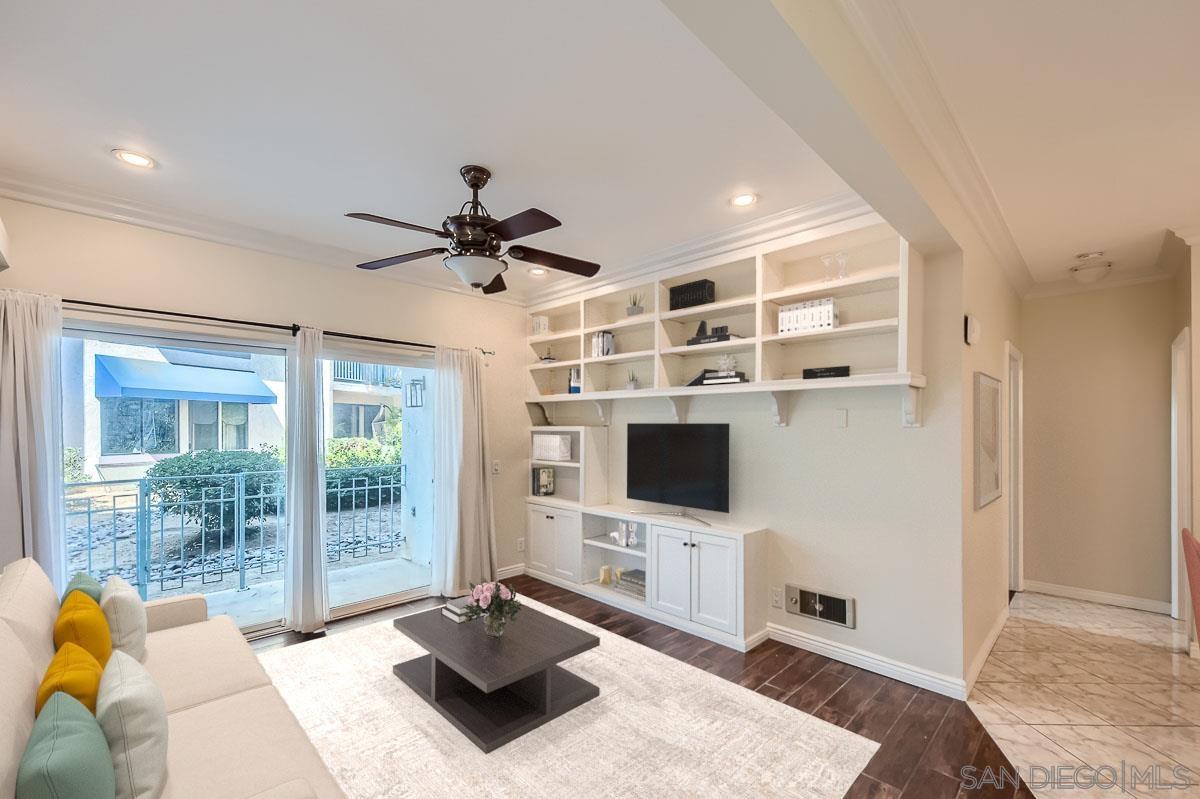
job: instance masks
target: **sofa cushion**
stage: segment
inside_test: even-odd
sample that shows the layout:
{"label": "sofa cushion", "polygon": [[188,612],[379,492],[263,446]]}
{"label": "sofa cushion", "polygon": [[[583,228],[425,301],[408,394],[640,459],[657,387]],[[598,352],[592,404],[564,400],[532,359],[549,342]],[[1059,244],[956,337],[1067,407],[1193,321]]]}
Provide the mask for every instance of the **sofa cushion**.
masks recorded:
{"label": "sofa cushion", "polygon": [[154,681],[162,690],[168,713],[260,686],[269,685],[270,681],[247,642],[230,617],[216,616],[205,621],[153,632],[147,635],[147,650],[144,666]]}
{"label": "sofa cushion", "polygon": [[17,770],[33,726],[35,698],[40,675],[34,669],[25,650],[16,634],[4,622],[0,622],[0,797],[14,796]]}
{"label": "sofa cushion", "polygon": [[52,660],[36,692],[35,713],[40,714],[47,701],[57,692],[64,692],[75,698],[94,714],[102,668],[93,656],[81,647],[71,642],[66,642]]}
{"label": "sofa cushion", "polygon": [[97,701],[96,716],[107,740],[115,775],[117,799],[156,799],[162,791],[166,778],[168,739],[167,714],[162,694],[143,667],[131,655],[115,650],[102,674]]}
{"label": "sofa cushion", "polygon": [[36,673],[40,676],[46,669],[56,650],[53,641],[53,627],[60,609],[58,596],[50,580],[37,563],[28,557],[7,565],[0,576],[0,620],[6,621],[28,653]]}
{"label": "sofa cushion", "polygon": [[264,686],[177,712],[169,716],[170,737],[168,779],[162,799],[217,799],[253,796],[298,779],[306,780],[315,797],[344,797],[313,746],[277,691],[272,686]]}
{"label": "sofa cushion", "polygon": [[99,604],[102,592],[102,587],[98,580],[84,572],[77,572],[69,582],[61,598],[61,603],[65,604],[72,592],[79,591],[84,593]]}
{"label": "sofa cushion", "polygon": [[108,623],[100,606],[88,593],[76,590],[67,595],[54,625],[53,636],[55,648],[60,648],[67,642],[73,643],[88,651],[103,668],[106,664],[112,651],[112,640]]}
{"label": "sofa cushion", "polygon": [[113,648],[124,652],[140,662],[144,659],[147,630],[147,616],[143,601],[135,588],[124,579],[116,575],[112,575],[107,579],[101,594],[100,606],[109,626]]}
{"label": "sofa cushion", "polygon": [[16,791],[16,799],[62,799],[67,796],[94,799],[115,796],[114,772],[104,735],[90,711],[69,695],[58,691],[47,703],[36,721],[18,771]]}

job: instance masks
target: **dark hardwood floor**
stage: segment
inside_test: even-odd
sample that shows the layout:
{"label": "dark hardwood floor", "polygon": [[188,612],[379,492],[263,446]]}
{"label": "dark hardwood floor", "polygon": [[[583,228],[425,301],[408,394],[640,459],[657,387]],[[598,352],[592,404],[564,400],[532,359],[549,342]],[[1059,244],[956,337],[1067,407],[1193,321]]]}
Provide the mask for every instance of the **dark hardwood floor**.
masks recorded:
{"label": "dark hardwood floor", "polygon": [[[1013,774],[1011,765],[966,704],[780,642],[766,641],[745,654],[662,624],[637,616],[528,576],[518,576],[507,582],[519,593],[718,676],[878,742],[881,747],[846,795],[846,799],[994,799],[1032,799],[1033,794],[1023,785],[999,791],[983,787],[969,791],[959,780],[963,766],[974,766],[979,774],[989,765],[998,776],[1002,767]],[[327,635],[442,604],[431,598],[330,623]],[[251,642],[259,650],[301,642],[309,637],[288,632]]]}

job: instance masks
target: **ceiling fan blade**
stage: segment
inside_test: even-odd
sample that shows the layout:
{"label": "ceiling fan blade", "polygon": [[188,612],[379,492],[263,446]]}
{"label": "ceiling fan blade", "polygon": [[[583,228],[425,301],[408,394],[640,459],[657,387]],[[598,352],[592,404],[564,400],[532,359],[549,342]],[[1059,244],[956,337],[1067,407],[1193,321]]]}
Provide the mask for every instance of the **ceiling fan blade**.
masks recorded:
{"label": "ceiling fan blade", "polygon": [[449,238],[449,234],[442,230],[400,221],[373,214],[361,212],[346,213],[346,217],[388,225],[410,230],[432,234],[442,238]]}
{"label": "ceiling fan blade", "polygon": [[379,269],[427,257],[437,254],[443,254],[448,251],[443,248],[432,248],[424,250],[417,251],[359,264],[356,266],[361,269],[372,270]]}
{"label": "ceiling fan blade", "polygon": [[505,291],[507,287],[505,282],[503,279],[502,274],[497,274],[495,278],[487,285],[482,287],[483,294],[492,294]]}
{"label": "ceiling fan blade", "polygon": [[531,208],[524,211],[489,225],[486,231],[497,234],[503,241],[510,241],[560,226],[561,222],[547,213],[535,208]]}
{"label": "ceiling fan blade", "polygon": [[597,274],[600,269],[600,265],[595,263],[528,247],[522,246],[510,248],[507,254],[513,258],[585,277],[591,277]]}

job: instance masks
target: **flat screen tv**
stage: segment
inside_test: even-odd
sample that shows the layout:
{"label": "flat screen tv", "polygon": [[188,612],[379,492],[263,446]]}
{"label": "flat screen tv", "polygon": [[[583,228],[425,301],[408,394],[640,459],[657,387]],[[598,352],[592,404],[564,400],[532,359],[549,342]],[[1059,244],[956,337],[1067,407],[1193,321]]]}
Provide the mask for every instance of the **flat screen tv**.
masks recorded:
{"label": "flat screen tv", "polygon": [[627,497],[632,499],[698,509],[729,512],[729,426],[725,424],[629,424],[627,430]]}

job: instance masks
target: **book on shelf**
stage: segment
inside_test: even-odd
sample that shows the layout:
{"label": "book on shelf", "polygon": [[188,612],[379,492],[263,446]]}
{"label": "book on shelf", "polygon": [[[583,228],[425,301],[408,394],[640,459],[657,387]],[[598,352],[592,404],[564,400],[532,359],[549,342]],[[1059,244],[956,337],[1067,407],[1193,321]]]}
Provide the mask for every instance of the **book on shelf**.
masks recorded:
{"label": "book on shelf", "polygon": [[743,371],[722,371],[706,368],[686,385],[691,386],[714,385],[732,383],[750,382]]}
{"label": "book on shelf", "polygon": [[442,615],[456,623],[461,623],[471,620],[464,615],[459,615],[451,612],[445,608],[443,608]]}
{"label": "book on shelf", "polygon": [[787,334],[836,328],[839,322],[839,315],[837,303],[832,297],[780,306],[778,314],[778,333]]}
{"label": "book on shelf", "polygon": [[817,379],[847,377],[850,376],[850,368],[847,364],[840,366],[836,366],[807,368],[803,369],[802,374],[803,379]]}
{"label": "book on shelf", "polygon": [[640,600],[644,600],[646,592],[644,587],[639,589],[618,583],[615,583],[611,586],[614,591],[627,595]]}
{"label": "book on shelf", "polygon": [[734,340],[743,338],[735,334],[724,333],[722,334],[710,334],[689,338],[686,342],[686,346],[692,346]]}
{"label": "book on shelf", "polygon": [[443,613],[459,617],[465,616],[467,608],[470,602],[470,597],[459,597],[447,601],[443,609]]}

